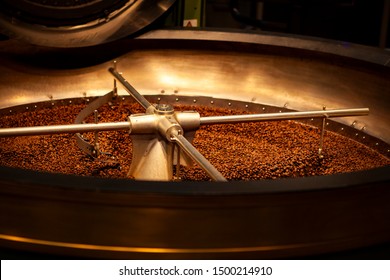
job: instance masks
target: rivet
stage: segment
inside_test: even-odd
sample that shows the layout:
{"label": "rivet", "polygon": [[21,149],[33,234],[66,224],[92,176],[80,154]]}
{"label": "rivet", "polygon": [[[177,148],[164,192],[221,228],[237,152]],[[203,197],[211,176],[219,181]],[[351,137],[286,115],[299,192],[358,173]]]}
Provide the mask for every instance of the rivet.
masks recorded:
{"label": "rivet", "polygon": [[85,100],[88,102],[91,100],[87,99]]}
{"label": "rivet", "polygon": [[329,123],[329,122],[327,122],[326,124],[328,127]]}
{"label": "rivet", "polygon": [[12,113],[12,110],[9,110],[10,113]]}
{"label": "rivet", "polygon": [[267,109],[264,107],[261,109],[264,111]]}
{"label": "rivet", "polygon": [[367,137],[364,136],[361,138],[365,139]]}
{"label": "rivet", "polygon": [[343,131],[344,129],[342,126],[341,130]]}
{"label": "rivet", "polygon": [[244,106],[247,108],[250,106],[247,104]]}
{"label": "rivet", "polygon": [[374,144],[377,146],[380,144],[378,143]]}
{"label": "rivet", "polygon": [[312,118],[309,120],[314,121],[314,119]]}
{"label": "rivet", "polygon": [[195,103],[198,101],[195,99],[192,101]]}
{"label": "rivet", "polygon": [[161,101],[161,98],[159,96],[157,100],[160,101]]}
{"label": "rivet", "polygon": [[212,100],[209,102],[212,104],[214,104],[214,101]]}
{"label": "rivet", "polygon": [[56,104],[53,102],[50,104],[53,106]]}
{"label": "rivet", "polygon": [[26,109],[27,110],[30,108],[27,106]]}
{"label": "rivet", "polygon": [[73,102],[70,100],[69,103],[70,104]]}
{"label": "rivet", "polygon": [[233,104],[231,103],[229,101],[228,106],[231,106]]}
{"label": "rivet", "polygon": [[358,133],[356,133],[355,136],[358,136]]}
{"label": "rivet", "polygon": [[175,100],[176,102],[179,101],[179,98],[176,98]]}
{"label": "rivet", "polygon": [[122,101],[126,100],[125,99],[125,97],[122,97]]}

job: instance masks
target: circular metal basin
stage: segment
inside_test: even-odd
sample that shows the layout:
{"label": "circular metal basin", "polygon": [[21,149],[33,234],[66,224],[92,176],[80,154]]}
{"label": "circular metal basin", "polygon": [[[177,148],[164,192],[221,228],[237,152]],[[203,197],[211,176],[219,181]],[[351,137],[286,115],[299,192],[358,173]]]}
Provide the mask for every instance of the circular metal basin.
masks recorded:
{"label": "circular metal basin", "polygon": [[[1,167],[0,172],[0,245],[9,248],[60,255],[105,258],[280,258],[314,255],[370,246],[390,241],[390,210],[389,165],[381,168],[351,173],[290,179],[219,183],[209,182],[158,182],[104,179],[58,174],[51,174]],[[251,34],[197,31],[154,31],[132,40],[125,40],[94,48],[63,50],[22,46],[12,41],[3,42],[1,47],[0,106],[3,111],[15,106],[19,108],[40,102],[56,103],[63,99],[100,96],[112,89],[112,77],[106,72],[113,59],[117,60],[118,69],[145,95],[157,95],[174,99],[178,96],[193,99],[207,98],[236,100],[246,104],[258,103],[295,110],[330,108],[370,107],[370,116],[340,119],[341,126],[360,132],[354,139],[376,149],[388,157],[390,137],[388,106],[390,95],[389,52],[344,43],[266,34]],[[97,53],[101,54],[99,63],[91,59]],[[121,89],[119,95],[127,95]],[[370,139],[366,143],[362,135]]]}

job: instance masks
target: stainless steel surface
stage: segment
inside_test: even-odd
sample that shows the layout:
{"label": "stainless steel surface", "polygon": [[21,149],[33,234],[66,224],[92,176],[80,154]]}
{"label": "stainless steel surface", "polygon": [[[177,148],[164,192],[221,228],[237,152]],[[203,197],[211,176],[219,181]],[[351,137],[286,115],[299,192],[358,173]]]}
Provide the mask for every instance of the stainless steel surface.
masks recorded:
{"label": "stainless steel surface", "polygon": [[221,182],[225,182],[227,181],[219,171],[200,153],[183,135],[176,133],[175,133],[171,136],[171,140],[179,145],[182,151],[183,151],[197,163],[213,180]]}
{"label": "stainless steel surface", "polygon": [[[143,96],[161,94],[166,95],[205,96],[271,105],[283,107],[286,103],[289,109],[300,111],[319,110],[324,106],[330,109],[339,108],[367,107],[371,109],[370,115],[359,118],[356,128],[365,128],[365,132],[389,143],[390,139],[389,116],[386,104],[390,104],[389,96],[390,80],[389,68],[390,54],[385,51],[352,45],[342,45],[337,42],[261,34],[250,34],[197,31],[161,31],[143,35],[141,39],[119,42],[118,46],[132,46],[132,50],[117,58],[124,76],[130,77],[133,85]],[[3,52],[0,79],[0,91],[3,97],[0,101],[0,108],[8,107],[21,104],[75,97],[85,98],[102,95],[111,90],[112,79],[105,69],[112,66],[111,61],[97,65],[72,69],[56,69],[47,73],[39,60],[35,61],[42,68],[33,68],[20,61],[11,58],[23,57],[20,44],[15,46],[9,42],[7,53]],[[349,125],[355,121],[353,117],[337,120],[344,124]],[[123,89],[119,89],[120,96],[127,94]],[[208,48],[202,48],[198,45],[207,44]],[[241,37],[243,42],[236,45]],[[68,54],[70,61],[73,54]],[[232,50],[240,48],[239,52]],[[29,50],[36,53],[36,49]],[[186,40],[175,40],[182,38]]]}
{"label": "stainless steel surface", "polygon": [[99,131],[122,130],[130,130],[131,126],[130,122],[114,122],[110,123],[100,123],[76,124],[60,125],[40,126],[28,127],[6,128],[0,128],[0,137],[12,137],[23,136],[46,135],[54,134],[71,133],[78,133]]}
{"label": "stainless steel surface", "polygon": [[[53,22],[49,24],[41,23],[35,23],[23,18],[24,11],[11,15],[3,6],[0,12],[0,33],[13,37],[28,43],[44,46],[63,47],[81,47],[101,44],[113,41],[133,33],[149,25],[164,13],[174,2],[174,0],[129,0],[117,8],[106,9],[100,17],[85,22],[75,23],[64,23],[60,20],[70,7],[62,8],[64,7],[55,6],[49,16],[53,17]],[[30,9],[29,12],[33,14],[45,9],[45,2],[35,6],[35,10]],[[19,8],[17,3],[25,5],[27,1],[14,1],[15,9]],[[88,19],[93,15],[93,8],[90,14],[82,14],[81,17]],[[80,14],[68,17],[71,19],[79,18]],[[116,3],[112,1],[112,6]]]}
{"label": "stainless steel surface", "polygon": [[200,125],[229,123],[250,122],[268,121],[287,120],[313,118],[329,118],[351,116],[361,116],[368,115],[370,109],[366,108],[352,108],[350,109],[341,109],[322,111],[291,112],[281,113],[257,114],[240,115],[226,116],[222,116],[200,117]]}
{"label": "stainless steel surface", "polygon": [[147,134],[131,135],[133,148],[132,164],[128,173],[128,177],[134,178],[138,180],[151,181],[171,181],[173,177],[173,167],[174,163],[172,159],[174,154],[173,145],[161,137],[154,134]]}

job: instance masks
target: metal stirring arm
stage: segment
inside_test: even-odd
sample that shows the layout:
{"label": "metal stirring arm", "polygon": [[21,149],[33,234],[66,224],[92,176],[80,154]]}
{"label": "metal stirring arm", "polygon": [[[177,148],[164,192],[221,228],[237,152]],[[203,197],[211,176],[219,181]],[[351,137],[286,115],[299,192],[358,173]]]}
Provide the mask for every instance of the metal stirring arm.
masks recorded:
{"label": "metal stirring arm", "polygon": [[254,122],[268,121],[289,120],[298,119],[321,118],[332,118],[336,117],[359,116],[368,115],[369,111],[369,108],[352,108],[348,109],[343,109],[327,110],[296,112],[275,113],[257,114],[234,115],[224,116],[220,116],[200,117],[200,125],[225,124],[231,123]]}
{"label": "metal stirring arm", "polygon": [[106,123],[96,123],[80,124],[58,125],[40,126],[28,127],[6,128],[0,128],[0,137],[9,137],[26,136],[49,135],[54,134],[79,133],[101,131],[124,130],[130,130],[131,126],[130,122],[110,122]]}
{"label": "metal stirring arm", "polygon": [[112,67],[107,70],[124,86],[124,87],[137,102],[146,110],[150,107],[155,107],[142,95],[132,86],[127,81],[115,68]]}
{"label": "metal stirring arm", "polygon": [[218,181],[223,182],[228,180],[209,162],[183,135],[177,133],[173,133],[171,137],[171,140],[179,145],[182,150],[193,160],[215,181]]}
{"label": "metal stirring arm", "polygon": [[[27,127],[7,128],[0,128],[0,137],[32,136],[37,135],[59,134],[68,133],[77,133],[101,131],[120,130],[127,130],[131,131],[135,126],[138,131],[145,133],[151,133],[152,126],[146,127],[146,123],[132,120],[134,122],[117,122],[97,123],[80,124],[58,125]],[[284,113],[251,114],[245,115],[222,116],[200,117],[198,121],[200,125],[207,125],[229,123],[254,122],[265,121],[288,120],[294,119],[321,118],[325,117],[328,118],[336,117],[357,116],[367,115],[369,112],[369,108],[354,108],[352,109],[342,109],[323,111],[292,112]],[[198,117],[194,114],[191,118],[196,122]]]}

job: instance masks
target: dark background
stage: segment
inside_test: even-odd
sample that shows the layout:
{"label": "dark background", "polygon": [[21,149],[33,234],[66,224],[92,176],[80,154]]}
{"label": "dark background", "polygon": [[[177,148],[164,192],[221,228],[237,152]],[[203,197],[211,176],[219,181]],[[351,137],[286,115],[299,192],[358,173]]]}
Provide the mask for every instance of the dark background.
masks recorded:
{"label": "dark background", "polygon": [[[390,0],[384,0],[264,0],[203,0],[203,10],[204,19],[201,27],[212,28],[233,28],[268,31],[326,38],[385,48],[390,48],[390,33],[389,22]],[[241,17],[234,15],[231,8],[236,8]],[[180,0],[175,5],[180,5]]]}

